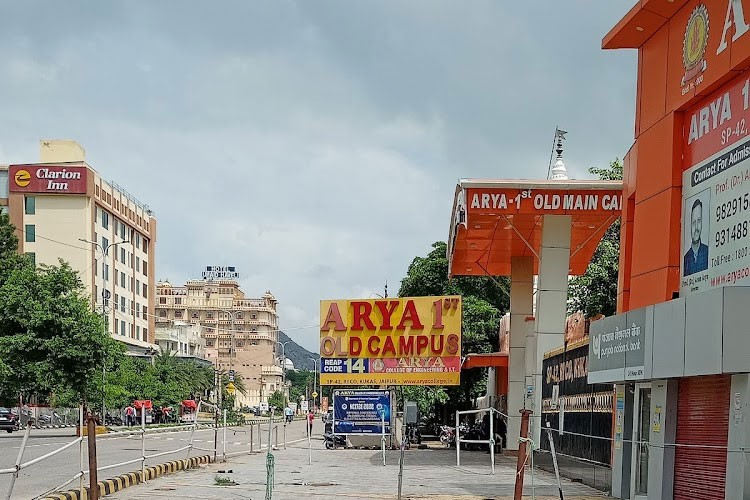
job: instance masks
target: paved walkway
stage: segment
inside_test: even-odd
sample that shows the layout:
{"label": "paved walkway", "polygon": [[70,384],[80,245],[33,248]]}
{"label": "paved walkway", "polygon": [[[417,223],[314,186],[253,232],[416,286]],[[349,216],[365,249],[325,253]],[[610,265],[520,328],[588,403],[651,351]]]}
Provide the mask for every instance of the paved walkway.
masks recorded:
{"label": "paved walkway", "polygon": [[[315,435],[312,444],[312,465],[308,465],[309,455],[306,439],[288,444],[286,450],[273,450],[275,482],[272,499],[276,500],[359,499],[388,500],[397,498],[399,451],[386,452],[387,465],[383,467],[381,451],[377,450],[326,450],[320,437]],[[452,499],[469,500],[512,499],[515,471],[515,457],[496,457],[496,475],[490,475],[489,455],[483,452],[462,452],[462,467],[455,467],[455,449],[412,449],[405,452],[403,479],[403,498],[411,500],[445,500]],[[206,499],[246,499],[261,500],[265,498],[266,472],[266,455],[257,453],[228,459],[226,463],[211,464],[200,469],[164,477],[122,491],[106,498],[139,500],[201,498]],[[554,475],[536,469],[534,476],[536,500],[559,499]],[[564,481],[563,488],[566,500],[601,500],[605,495],[584,485]],[[524,495],[530,499],[532,493],[530,472],[527,468]],[[226,478],[238,483],[232,486],[216,486],[216,478]]]}

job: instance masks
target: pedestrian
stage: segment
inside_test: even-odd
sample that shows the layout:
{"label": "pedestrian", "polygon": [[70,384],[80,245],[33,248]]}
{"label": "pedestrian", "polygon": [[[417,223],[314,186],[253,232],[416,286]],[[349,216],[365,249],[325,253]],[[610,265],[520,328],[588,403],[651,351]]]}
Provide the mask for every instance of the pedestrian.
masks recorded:
{"label": "pedestrian", "polygon": [[284,410],[285,418],[285,419],[287,423],[291,423],[293,419],[293,413],[292,409],[288,406],[286,406]]}
{"label": "pedestrian", "polygon": [[307,417],[308,427],[308,434],[312,436],[312,430],[314,419],[314,414],[312,410],[309,410]]}
{"label": "pedestrian", "polygon": [[126,424],[129,428],[130,427],[134,424],[135,418],[135,410],[132,405],[129,405],[126,409]]}

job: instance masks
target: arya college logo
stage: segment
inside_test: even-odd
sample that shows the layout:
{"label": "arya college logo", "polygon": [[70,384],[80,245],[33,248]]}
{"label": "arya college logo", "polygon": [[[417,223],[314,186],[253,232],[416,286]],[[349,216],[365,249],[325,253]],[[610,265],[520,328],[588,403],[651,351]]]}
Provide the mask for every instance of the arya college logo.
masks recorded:
{"label": "arya college logo", "polygon": [[25,187],[29,185],[31,180],[31,174],[26,170],[21,169],[16,172],[14,176],[14,180],[17,186],[21,187]]}
{"label": "arya college logo", "polygon": [[706,70],[707,64],[704,58],[708,41],[709,27],[709,20],[707,8],[703,4],[699,4],[692,12],[687,24],[683,44],[683,65],[686,72],[681,81],[681,86],[685,86]]}

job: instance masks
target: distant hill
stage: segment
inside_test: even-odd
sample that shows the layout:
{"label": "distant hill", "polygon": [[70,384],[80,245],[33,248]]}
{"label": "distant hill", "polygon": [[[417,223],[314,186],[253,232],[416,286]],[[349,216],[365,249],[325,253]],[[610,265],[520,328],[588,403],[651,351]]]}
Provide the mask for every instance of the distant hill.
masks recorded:
{"label": "distant hill", "polygon": [[[319,359],[319,354],[308,351],[302,347],[289,337],[283,332],[283,331],[279,331],[279,342],[289,342],[284,349],[286,358],[293,362],[295,369],[304,369],[313,370],[313,363],[310,359],[311,357],[317,360]],[[280,349],[277,354],[281,354]]]}

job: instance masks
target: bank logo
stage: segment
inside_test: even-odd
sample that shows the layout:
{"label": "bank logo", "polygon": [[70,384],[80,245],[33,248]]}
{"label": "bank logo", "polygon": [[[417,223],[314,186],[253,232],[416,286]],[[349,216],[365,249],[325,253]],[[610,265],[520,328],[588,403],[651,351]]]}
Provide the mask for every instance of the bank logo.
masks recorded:
{"label": "bank logo", "polygon": [[16,185],[20,187],[25,187],[29,185],[31,180],[31,174],[26,170],[21,169],[16,172],[14,178]]}
{"label": "bank logo", "polygon": [[597,335],[592,338],[591,343],[592,341],[592,350],[594,355],[599,359],[601,359],[601,335]]}
{"label": "bank logo", "polygon": [[681,87],[691,83],[698,84],[695,79],[705,71],[707,67],[705,59],[705,54],[708,40],[709,28],[709,20],[707,8],[703,4],[699,4],[692,12],[686,27],[683,44],[683,65],[686,72],[682,78],[681,83]]}

